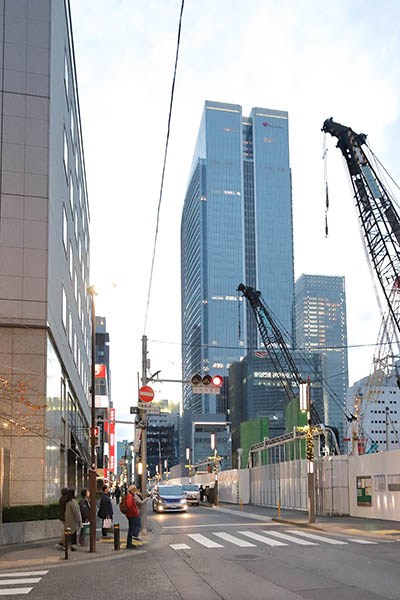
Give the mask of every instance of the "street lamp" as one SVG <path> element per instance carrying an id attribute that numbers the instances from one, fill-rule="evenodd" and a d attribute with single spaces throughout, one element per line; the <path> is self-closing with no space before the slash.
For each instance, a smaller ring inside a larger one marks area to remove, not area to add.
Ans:
<path id="1" fill-rule="evenodd" d="M 188 464 L 186 464 L 186 468 L 188 468 L 189 476 L 189 484 L 193 483 L 192 482 L 191 476 L 192 474 L 192 466 L 190 458 L 190 449 L 188 446 L 186 449 L 186 460 Z"/>

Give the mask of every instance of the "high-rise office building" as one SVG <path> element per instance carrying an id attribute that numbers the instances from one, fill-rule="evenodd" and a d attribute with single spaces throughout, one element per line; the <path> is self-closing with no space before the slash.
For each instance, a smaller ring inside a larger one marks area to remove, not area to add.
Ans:
<path id="1" fill-rule="evenodd" d="M 90 459 L 88 425 L 90 421 L 89 397 L 91 336 L 90 301 L 87 291 L 89 276 L 89 214 L 71 20 L 68 0 L 18 2 L 7 0 L 1 3 L 2 99 L 0 106 L 2 141 L 0 149 L 1 177 L 0 254 L 0 371 L 6 383 L 0 394 L 1 413 L 0 444 L 10 455 L 10 472 L 4 475 L 10 479 L 10 504 L 47 503 L 59 497 L 61 488 L 67 485 L 75 488 L 84 484 Z"/>
<path id="2" fill-rule="evenodd" d="M 189 380 L 194 373 L 227 375 L 230 364 L 239 360 L 247 353 L 246 347 L 258 348 L 259 342 L 253 316 L 237 291 L 238 284 L 242 282 L 261 290 L 268 305 L 283 326 L 291 333 L 294 289 L 292 211 L 288 139 L 288 112 L 254 107 L 249 117 L 242 117 L 242 109 L 240 105 L 206 101 L 195 151 L 183 210 L 181 232 L 182 331 L 182 343 L 183 380 Z M 190 385 L 184 385 L 183 407 L 197 413 L 223 413 L 227 408 L 227 394 L 193 394 Z"/>
<path id="3" fill-rule="evenodd" d="M 296 346 L 301 349 L 320 352 L 326 358 L 327 398 L 324 409 L 324 415 L 326 424 L 337 427 L 340 435 L 340 446 L 343 447 L 344 420 L 344 412 L 348 383 L 347 323 L 346 312 L 345 279 L 340 276 L 308 275 L 302 274 L 296 282 L 295 287 L 295 328 Z"/>
<path id="4" fill-rule="evenodd" d="M 229 394 L 230 416 L 232 436 L 232 457 L 240 446 L 240 423 L 262 417 L 269 417 L 269 437 L 278 437 L 287 431 L 285 419 L 285 410 L 289 401 L 287 393 L 282 385 L 274 363 L 265 351 L 263 352 L 256 351 L 250 353 L 240 362 L 231 365 L 229 375 Z M 305 382 L 309 376 L 312 382 L 311 391 L 311 399 L 318 414 L 323 414 L 323 401 L 324 395 L 321 383 L 323 376 L 323 363 L 321 353 L 311 351 L 308 356 L 305 352 L 291 350 L 291 355 L 302 378 Z M 298 394 L 298 386 L 292 375 L 288 374 L 289 381 L 291 381 L 293 394 Z M 280 361 L 285 364 L 283 357 Z"/>

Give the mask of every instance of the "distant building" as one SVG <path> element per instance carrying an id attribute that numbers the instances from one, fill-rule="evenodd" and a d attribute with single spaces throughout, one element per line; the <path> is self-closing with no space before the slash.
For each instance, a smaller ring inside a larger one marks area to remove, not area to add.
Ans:
<path id="1" fill-rule="evenodd" d="M 347 319 L 346 310 L 345 279 L 339 276 L 309 275 L 302 274 L 296 282 L 295 287 L 295 335 L 297 347 L 311 352 L 317 350 L 326 358 L 326 381 L 329 387 L 327 402 L 325 409 L 325 424 L 336 427 L 339 431 L 340 444 L 342 448 L 345 427 L 343 411 L 346 405 L 346 397 L 348 385 Z"/>
<path id="2" fill-rule="evenodd" d="M 112 442 L 114 443 L 114 456 L 115 454 L 115 433 L 112 441 L 110 438 L 110 430 L 108 426 L 108 421 L 110 417 L 110 408 L 112 408 L 111 389 L 110 355 L 109 338 L 109 333 L 107 332 L 106 317 L 96 316 L 95 321 L 96 325 L 95 342 L 96 381 L 95 386 L 96 418 L 99 429 L 99 445 L 97 449 L 97 465 L 98 469 L 105 469 L 104 476 L 108 478 L 109 461 Z"/>
<path id="3" fill-rule="evenodd" d="M 356 382 L 349 388 L 347 397 L 348 409 L 351 414 L 354 414 L 354 404 L 357 397 L 362 398 L 361 406 L 361 410 L 363 414 L 363 436 L 361 430 L 359 433 L 359 441 L 360 453 L 370 450 L 373 445 L 376 452 L 380 452 L 400 448 L 400 390 L 397 383 L 397 376 L 394 374 L 389 377 L 385 376 L 379 389 L 379 393 L 372 394 L 373 401 L 367 402 L 367 390 L 368 376 Z M 353 452 L 351 440 L 348 444 L 349 453 Z M 351 439 L 351 427 L 349 424 L 349 433 L 347 437 Z"/>
<path id="4" fill-rule="evenodd" d="M 186 457 L 186 448 L 190 448 L 191 463 L 194 465 L 200 465 L 199 470 L 207 470 L 206 464 L 209 458 L 213 453 L 211 446 L 211 434 L 215 432 L 216 438 L 216 444 L 218 455 L 224 459 L 220 462 L 221 470 L 230 469 L 232 465 L 231 440 L 230 425 L 225 416 L 220 414 L 214 415 L 200 415 L 189 411 L 185 411 L 183 417 L 183 431 L 181 449 L 181 465 L 187 464 Z"/>
<path id="5" fill-rule="evenodd" d="M 285 409 L 289 401 L 287 394 L 283 388 L 278 375 L 271 360 L 265 351 L 257 351 L 248 354 L 241 362 L 234 363 L 230 368 L 229 381 L 230 418 L 232 431 L 232 451 L 233 457 L 240 446 L 240 424 L 261 417 L 269 417 L 269 437 L 276 437 L 286 432 Z M 311 399 L 322 421 L 324 398 L 323 390 L 320 382 L 323 377 L 323 363 L 320 353 L 314 352 L 307 355 L 303 352 L 292 350 L 291 354 L 300 374 L 305 381 L 309 375 L 311 382 Z M 288 374 L 293 383 L 293 393 L 298 393 L 297 385 L 292 377 Z"/>
<path id="6" fill-rule="evenodd" d="M 180 415 L 176 413 L 161 413 L 158 415 L 149 415 L 147 423 L 147 461 L 150 477 L 155 477 L 158 468 L 158 474 L 164 473 L 165 469 L 165 461 L 167 461 L 168 469 L 179 463 L 179 437 Z"/>
<path id="7" fill-rule="evenodd" d="M 5 474 L 10 484 L 9 503 L 14 504 L 46 504 L 58 499 L 63 486 L 80 489 L 86 484 L 90 458 L 89 442 L 91 366 L 91 300 L 88 294 L 90 259 L 89 210 L 69 0 L 2 2 L 2 101 L 0 106 L 1 134 L 0 161 L 1 165 L 0 266 L 0 328 L 1 348 L 0 373 L 8 383 L 1 403 L 0 445 L 10 456 L 10 472 Z M 20 382 L 25 386 L 24 401 L 16 404 Z"/>
<path id="8" fill-rule="evenodd" d="M 268 304 L 285 328 L 291 333 L 294 289 L 292 209 L 288 132 L 288 112 L 258 107 L 252 109 L 249 117 L 243 117 L 241 105 L 206 100 L 183 208 L 181 231 L 182 355 L 183 379 L 188 381 L 195 373 L 227 376 L 230 365 L 244 357 L 246 347 L 257 349 L 260 345 L 253 317 L 236 290 L 240 282 L 261 290 Z M 199 414 L 225 414 L 228 407 L 228 386 L 223 386 L 221 394 L 193 394 L 190 385 L 185 384 L 183 395 L 183 409 Z"/>

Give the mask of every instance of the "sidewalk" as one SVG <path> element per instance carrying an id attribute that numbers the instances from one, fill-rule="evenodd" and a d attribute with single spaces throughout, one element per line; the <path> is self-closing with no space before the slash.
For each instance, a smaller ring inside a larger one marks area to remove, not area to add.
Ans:
<path id="1" fill-rule="evenodd" d="M 65 560 L 64 550 L 57 546 L 58 539 L 40 541 L 27 544 L 17 544 L 0 547 L 0 571 L 5 570 L 27 568 L 37 568 L 45 566 L 66 566 L 70 564 L 77 564 L 88 561 L 105 560 L 110 560 L 129 556 L 133 557 L 146 551 L 146 542 L 150 539 L 150 535 L 147 536 L 143 546 L 139 546 L 134 551 L 125 549 L 127 528 L 127 520 L 113 500 L 114 517 L 113 521 L 120 524 L 120 536 L 121 548 L 118 552 L 114 550 L 113 535 L 109 534 L 107 539 L 101 539 L 101 520 L 97 518 L 97 532 L 96 553 L 90 553 L 89 546 L 76 546 L 77 550 L 69 553 L 69 559 Z"/>
<path id="2" fill-rule="evenodd" d="M 400 541 L 400 522 L 396 521 L 382 520 L 343 516 L 317 516 L 314 524 L 309 524 L 307 512 L 303 511 L 287 509 L 281 509 L 280 519 L 278 516 L 278 508 L 250 505 L 243 505 L 242 515 L 256 515 L 271 519 L 276 522 L 293 525 L 299 527 L 306 527 L 334 533 L 348 533 L 365 536 Z M 233 511 L 241 513 L 240 506 L 235 504 L 220 503 L 218 507 L 213 507 L 213 510 L 228 509 L 230 513 Z"/>

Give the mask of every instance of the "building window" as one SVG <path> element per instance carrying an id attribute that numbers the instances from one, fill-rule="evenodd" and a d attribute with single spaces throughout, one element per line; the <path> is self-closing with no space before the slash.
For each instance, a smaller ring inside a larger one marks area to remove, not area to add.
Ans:
<path id="1" fill-rule="evenodd" d="M 66 333 L 67 331 L 67 300 L 66 293 L 63 285 L 62 288 L 62 321 L 65 331 Z"/>
<path id="2" fill-rule="evenodd" d="M 63 222 L 62 226 L 63 242 L 64 248 L 66 255 L 68 252 L 68 226 L 67 215 L 64 204 L 63 207 Z"/>
<path id="3" fill-rule="evenodd" d="M 67 100 L 67 104 L 68 106 L 69 98 L 69 73 L 68 58 L 67 53 L 65 50 L 64 59 L 64 79 L 65 91 Z"/>
<path id="4" fill-rule="evenodd" d="M 65 128 L 64 129 L 64 139 L 63 137 L 64 143 L 64 166 L 65 174 L 67 181 L 67 186 L 68 184 L 69 164 L 68 153 L 68 145 L 67 134 Z"/>
<path id="5" fill-rule="evenodd" d="M 71 242 L 69 242 L 69 267 L 71 280 L 73 281 L 74 259 L 73 256 L 73 250 Z"/>
<path id="6" fill-rule="evenodd" d="M 70 172 L 69 179 L 69 198 L 72 214 L 74 213 L 74 195 L 73 183 L 72 172 Z"/>

